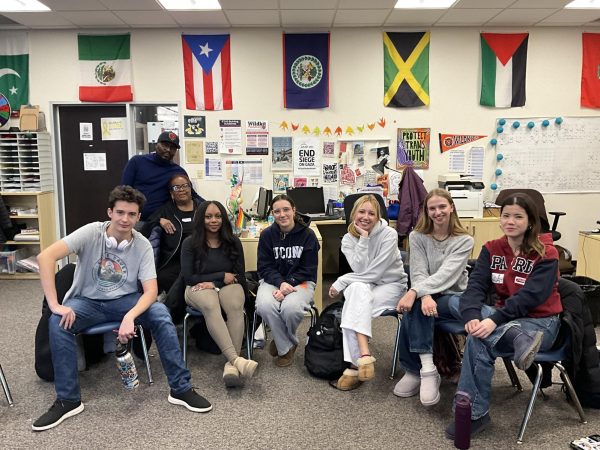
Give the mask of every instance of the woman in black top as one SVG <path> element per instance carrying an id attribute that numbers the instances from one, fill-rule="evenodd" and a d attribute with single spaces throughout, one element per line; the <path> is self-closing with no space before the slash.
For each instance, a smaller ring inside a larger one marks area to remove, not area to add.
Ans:
<path id="1" fill-rule="evenodd" d="M 256 362 L 239 356 L 245 327 L 243 313 L 245 294 L 245 270 L 243 250 L 239 239 L 233 235 L 231 224 L 228 220 L 226 211 L 222 204 L 216 201 L 206 201 L 201 203 L 195 215 L 192 235 L 183 242 L 181 254 L 181 267 L 186 286 L 185 297 L 186 303 L 203 313 L 210 334 L 228 361 L 225 365 L 223 378 L 227 387 L 240 385 L 240 377 L 247 378 L 251 377 L 257 366 Z M 227 321 L 224 320 L 221 309 L 226 313 Z"/>

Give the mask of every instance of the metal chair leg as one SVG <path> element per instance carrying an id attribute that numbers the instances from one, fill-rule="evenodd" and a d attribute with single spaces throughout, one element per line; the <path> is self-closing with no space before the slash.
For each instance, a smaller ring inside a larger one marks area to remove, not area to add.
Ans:
<path id="1" fill-rule="evenodd" d="M 144 331 L 142 326 L 138 326 L 143 352 L 149 383 L 151 386 L 153 383 L 153 378 L 149 358 L 147 346 L 145 340 Z"/>
<path id="2" fill-rule="evenodd" d="M 248 346 L 248 349 L 249 359 L 252 359 L 254 348 L 255 329 L 257 321 L 257 314 L 256 309 L 254 312 L 251 330 L 250 331 L 250 338 Z"/>
<path id="3" fill-rule="evenodd" d="M 188 329 L 188 320 L 191 314 L 187 313 L 184 317 L 183 326 L 183 347 L 182 352 L 183 356 L 183 360 L 186 367 L 187 369 L 187 351 Z"/>
<path id="4" fill-rule="evenodd" d="M 251 333 L 249 320 L 245 308 L 243 311 L 244 316 L 244 320 L 246 332 L 246 337 L 247 355 L 248 359 L 251 359 L 252 355 L 250 343 L 250 333 Z"/>
<path id="5" fill-rule="evenodd" d="M 516 388 L 519 392 L 523 392 L 523 388 L 517 375 L 511 360 L 511 359 L 506 357 L 501 359 L 503 360 L 503 361 L 511 382 L 512 386 Z"/>
<path id="6" fill-rule="evenodd" d="M 7 401 L 10 407 L 14 407 L 14 403 L 9 387 L 2 369 L 2 367 L 0 364 L 0 382 L 4 391 L 4 393 L 7 399 Z"/>
<path id="7" fill-rule="evenodd" d="M 537 368 L 537 373 L 535 381 L 532 390 L 531 396 L 524 416 L 521 424 L 517 439 L 517 443 L 520 444 L 523 442 L 523 438 L 528 422 L 531 417 L 539 388 L 541 384 L 542 377 L 543 371 L 541 365 L 535 363 Z"/>
<path id="8" fill-rule="evenodd" d="M 396 315 L 397 323 L 397 329 L 393 357 L 392 365 L 390 375 L 389 377 L 392 381 L 394 378 L 396 373 L 399 353 L 399 346 L 401 326 L 401 322 L 400 315 Z"/>
<path id="9" fill-rule="evenodd" d="M 574 406 L 578 413 L 580 417 L 580 422 L 585 424 L 587 421 L 583 410 L 577 395 L 575 391 L 571 381 L 565 369 L 558 361 L 555 365 L 559 370 L 561 375 L 561 378 L 566 386 L 572 400 L 574 404 Z"/>

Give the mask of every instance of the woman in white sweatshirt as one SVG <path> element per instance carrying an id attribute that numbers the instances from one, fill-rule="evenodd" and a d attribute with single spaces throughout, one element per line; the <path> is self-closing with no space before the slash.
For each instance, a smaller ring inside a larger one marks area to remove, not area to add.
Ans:
<path id="1" fill-rule="evenodd" d="M 454 203 L 448 191 L 441 189 L 434 189 L 426 196 L 418 223 L 409 236 L 411 289 L 398 301 L 397 310 L 403 314 L 399 348 L 401 366 L 405 371 L 405 376 L 395 385 L 394 394 L 400 397 L 409 397 L 419 393 L 422 404 L 428 406 L 438 403 L 440 398 L 439 390 L 440 376 L 433 362 L 433 344 L 434 324 L 439 309 L 443 309 L 452 295 L 461 294 L 467 287 L 467 276 L 466 265 L 474 243 L 473 239 L 462 226 L 455 209 Z"/>
<path id="2" fill-rule="evenodd" d="M 379 203 L 373 195 L 365 195 L 357 199 L 352 210 L 348 232 L 342 239 L 341 248 L 353 272 L 341 276 L 334 282 L 329 291 L 330 297 L 334 297 L 343 291 L 345 299 L 342 315 L 341 327 L 343 331 L 344 360 L 352 364 L 333 385 L 338 389 L 346 391 L 357 388 L 362 382 L 373 378 L 375 358 L 371 356 L 368 343 L 371 333 L 371 321 L 385 310 L 396 307 L 397 299 L 407 291 L 407 278 L 398 247 L 397 231 L 389 227 L 386 221 L 382 219 Z"/>

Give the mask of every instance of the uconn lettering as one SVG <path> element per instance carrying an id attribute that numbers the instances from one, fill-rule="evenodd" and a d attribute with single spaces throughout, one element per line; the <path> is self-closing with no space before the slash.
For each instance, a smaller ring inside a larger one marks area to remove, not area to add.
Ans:
<path id="1" fill-rule="evenodd" d="M 291 247 L 274 247 L 273 250 L 275 260 L 280 259 L 297 259 L 301 257 L 303 250 L 303 246 L 293 246 Z"/>

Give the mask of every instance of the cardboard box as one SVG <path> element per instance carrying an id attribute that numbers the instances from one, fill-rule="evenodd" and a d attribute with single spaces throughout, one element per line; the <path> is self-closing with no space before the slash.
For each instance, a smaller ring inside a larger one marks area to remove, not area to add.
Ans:
<path id="1" fill-rule="evenodd" d="M 40 113 L 38 105 L 22 105 L 20 111 L 20 120 L 19 125 L 20 131 L 38 131 Z"/>

